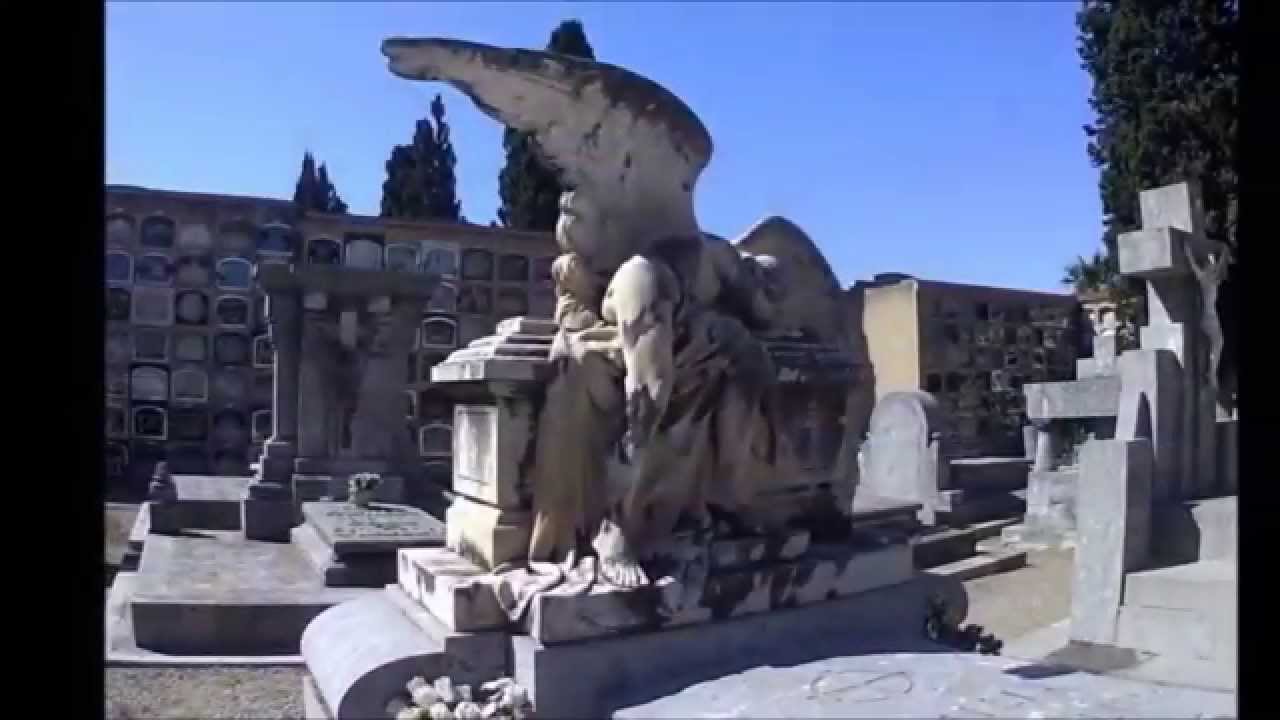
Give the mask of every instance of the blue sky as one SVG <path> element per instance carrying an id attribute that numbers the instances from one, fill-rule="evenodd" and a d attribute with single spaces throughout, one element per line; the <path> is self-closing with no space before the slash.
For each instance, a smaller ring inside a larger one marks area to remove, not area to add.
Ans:
<path id="1" fill-rule="evenodd" d="M 387 35 L 451 36 L 499 45 L 541 48 L 560 19 L 580 18 L 599 58 L 645 74 L 678 94 L 698 113 L 714 138 L 715 154 L 696 191 L 703 228 L 731 238 L 767 214 L 787 215 L 814 236 L 844 283 L 890 271 L 952 281 L 1057 291 L 1064 263 L 1099 246 L 1100 204 L 1081 126 L 1089 121 L 1089 81 L 1075 54 L 1074 2 L 694 3 L 165 3 L 118 2 L 107 4 L 106 182 L 181 190 L 291 197 L 303 150 L 315 152 L 353 212 L 377 214 L 389 149 L 408 140 L 434 93 L 443 93 L 458 159 L 458 187 L 465 217 L 485 225 L 496 216 L 498 172 L 502 164 L 501 127 L 448 87 L 398 79 L 388 72 L 378 46 Z"/>

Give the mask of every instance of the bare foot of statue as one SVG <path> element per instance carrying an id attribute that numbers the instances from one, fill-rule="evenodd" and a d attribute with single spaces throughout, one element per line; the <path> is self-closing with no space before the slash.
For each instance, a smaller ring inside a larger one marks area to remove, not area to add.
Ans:
<path id="1" fill-rule="evenodd" d="M 632 551 L 619 526 L 607 517 L 602 523 L 601 528 L 593 543 L 598 559 L 598 568 L 601 579 L 610 584 L 622 588 L 637 588 L 650 584 L 650 580 Z"/>

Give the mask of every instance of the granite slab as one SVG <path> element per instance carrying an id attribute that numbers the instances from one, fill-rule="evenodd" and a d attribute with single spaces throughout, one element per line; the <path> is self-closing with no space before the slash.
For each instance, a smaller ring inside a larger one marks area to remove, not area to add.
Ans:
<path id="1" fill-rule="evenodd" d="M 440 546 L 445 542 L 445 524 L 422 510 L 406 505 L 374 502 L 365 508 L 342 502 L 315 502 L 304 504 L 302 510 L 306 522 L 315 528 L 321 539 L 330 546 L 336 555 L 395 553 L 398 548 Z"/>

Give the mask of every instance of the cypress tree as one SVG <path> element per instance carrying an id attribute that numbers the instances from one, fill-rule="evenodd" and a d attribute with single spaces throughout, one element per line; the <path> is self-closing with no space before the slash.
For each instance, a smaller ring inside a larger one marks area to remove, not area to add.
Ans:
<path id="1" fill-rule="evenodd" d="M 298 211 L 303 213 L 310 211 L 339 214 L 347 213 L 347 205 L 343 202 L 328 175 L 326 166 L 322 163 L 317 170 L 313 155 L 309 151 L 304 153 L 302 165 L 295 189 L 293 202 Z"/>
<path id="2" fill-rule="evenodd" d="M 1097 119 L 1083 129 L 1088 137 L 1087 152 L 1094 165 L 1100 169 L 1099 188 L 1104 216 L 1103 245 L 1114 259 L 1119 234 L 1140 228 L 1139 191 L 1191 178 L 1201 184 L 1207 236 L 1236 250 L 1236 214 L 1238 191 L 1235 148 L 1237 131 L 1240 39 L 1237 0 L 1167 0 L 1159 3 L 1140 0 L 1084 0 L 1077 16 L 1080 59 L 1094 81 L 1090 103 Z M 1229 273 L 1217 304 L 1226 340 L 1222 366 L 1222 375 L 1234 379 L 1236 290 L 1233 273 Z M 1117 265 L 1112 259 L 1107 269 L 1113 276 Z"/>
<path id="3" fill-rule="evenodd" d="M 417 120 L 412 144 L 395 146 L 386 164 L 387 177 L 383 184 L 381 214 L 385 217 L 461 221 L 460 204 L 456 196 L 455 156 L 450 139 L 448 126 L 444 119 L 444 103 L 437 94 L 430 106 L 430 117 Z"/>

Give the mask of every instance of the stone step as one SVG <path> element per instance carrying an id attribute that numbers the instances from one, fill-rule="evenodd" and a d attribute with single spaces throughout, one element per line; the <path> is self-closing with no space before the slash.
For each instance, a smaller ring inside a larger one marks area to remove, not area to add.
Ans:
<path id="1" fill-rule="evenodd" d="M 1022 551 L 1000 551 L 989 554 L 980 554 L 953 562 L 933 567 L 927 571 L 931 574 L 946 577 L 962 582 L 1022 568 L 1026 565 L 1027 553 Z"/>
<path id="2" fill-rule="evenodd" d="M 989 520 L 1017 517 L 1021 517 L 1026 511 L 1025 490 L 1008 492 L 991 492 L 987 493 L 965 492 L 962 501 L 946 510 L 938 509 L 937 518 L 939 523 L 954 526 L 961 526 Z"/>
<path id="3" fill-rule="evenodd" d="M 970 491 L 1012 491 L 1026 487 L 1031 461 L 1020 457 L 979 457 L 957 459 L 950 461 L 950 479 L 952 488 Z"/>
<path id="4" fill-rule="evenodd" d="M 973 556 L 976 551 L 977 538 L 974 532 L 965 528 L 943 528 L 915 537 L 911 540 L 913 559 L 916 569 L 927 569 L 954 562 Z"/>
<path id="5" fill-rule="evenodd" d="M 1153 553 L 1166 562 L 1181 563 L 1204 560 L 1236 558 L 1238 543 L 1238 496 L 1223 497 L 1160 505 L 1154 509 L 1152 520 Z"/>
<path id="6" fill-rule="evenodd" d="M 1208 613 L 1220 613 L 1236 608 L 1237 592 L 1237 575 L 1236 560 L 1230 559 L 1203 561 L 1130 573 L 1126 575 L 1123 601 L 1124 605 Z"/>

